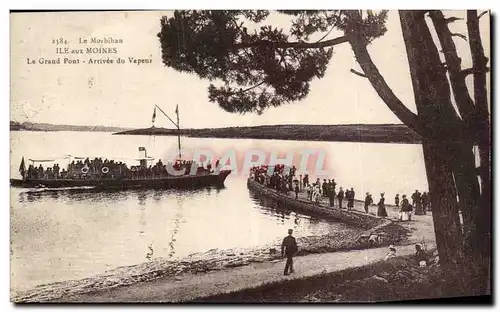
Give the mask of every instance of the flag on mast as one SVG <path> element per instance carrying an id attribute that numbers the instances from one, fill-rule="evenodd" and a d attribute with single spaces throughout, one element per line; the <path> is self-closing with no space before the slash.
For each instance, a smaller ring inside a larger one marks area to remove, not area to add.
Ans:
<path id="1" fill-rule="evenodd" d="M 141 151 L 146 151 L 145 147 L 139 147 L 138 150 Z"/>
<path id="2" fill-rule="evenodd" d="M 155 105 L 153 114 L 152 119 L 152 123 L 154 124 L 156 116 L 156 107 Z"/>
<path id="3" fill-rule="evenodd" d="M 26 172 L 25 161 L 23 156 L 22 159 L 19 169 L 19 171 L 22 177 L 23 175 L 23 178 Z"/>
<path id="4" fill-rule="evenodd" d="M 175 113 L 178 114 L 178 105 L 177 103 Z"/>

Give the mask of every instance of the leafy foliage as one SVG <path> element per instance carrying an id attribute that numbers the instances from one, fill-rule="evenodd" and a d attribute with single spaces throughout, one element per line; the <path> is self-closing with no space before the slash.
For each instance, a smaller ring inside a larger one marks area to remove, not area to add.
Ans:
<path id="1" fill-rule="evenodd" d="M 368 42 L 382 35 L 386 30 L 384 23 L 387 17 L 387 11 L 376 14 L 369 12 L 365 18 L 351 18 L 352 11 L 279 11 L 290 17 L 290 27 L 288 31 L 268 25 L 261 25 L 269 15 L 269 11 L 226 10 L 224 11 L 175 11 L 173 17 L 162 17 L 161 22 L 161 30 L 158 36 L 161 43 L 163 61 L 165 65 L 181 72 L 193 73 L 212 82 L 208 89 L 210 102 L 216 102 L 226 111 L 240 113 L 253 112 L 262 113 L 266 108 L 304 99 L 309 93 L 311 79 L 322 78 L 333 53 L 333 45 L 338 43 L 321 44 L 335 27 L 347 34 L 355 30 L 363 34 Z M 326 33 L 319 41 L 309 42 L 311 35 Z"/>

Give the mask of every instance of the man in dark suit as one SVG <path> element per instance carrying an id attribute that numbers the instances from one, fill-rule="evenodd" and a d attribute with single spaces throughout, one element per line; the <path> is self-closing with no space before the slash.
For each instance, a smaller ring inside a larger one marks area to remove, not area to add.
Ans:
<path id="1" fill-rule="evenodd" d="M 288 231 L 288 236 L 285 237 L 282 243 L 281 250 L 281 255 L 283 258 L 286 254 L 287 259 L 286 264 L 284 270 L 284 275 L 288 275 L 290 270 L 290 274 L 294 272 L 293 265 L 293 257 L 296 253 L 298 249 L 297 245 L 296 240 L 292 235 L 293 231 L 294 230 L 290 229 Z"/>

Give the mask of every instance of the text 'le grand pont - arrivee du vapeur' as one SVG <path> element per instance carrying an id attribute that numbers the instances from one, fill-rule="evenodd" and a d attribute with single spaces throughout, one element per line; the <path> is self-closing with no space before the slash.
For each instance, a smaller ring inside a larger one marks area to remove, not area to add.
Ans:
<path id="1" fill-rule="evenodd" d="M 124 39 L 108 36 L 104 37 L 80 37 L 75 40 L 71 40 L 61 37 L 52 39 L 50 49 L 42 50 L 42 53 L 47 54 L 31 57 L 27 57 L 27 64 L 34 65 L 64 65 L 87 64 L 132 64 L 139 65 L 152 63 L 152 56 L 145 57 L 123 56 L 119 56 L 120 48 L 124 43 Z"/>

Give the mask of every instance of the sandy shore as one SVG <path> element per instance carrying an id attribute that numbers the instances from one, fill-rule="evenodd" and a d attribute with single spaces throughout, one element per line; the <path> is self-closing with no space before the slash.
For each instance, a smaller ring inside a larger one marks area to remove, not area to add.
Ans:
<path id="1" fill-rule="evenodd" d="M 158 259 L 132 266 L 122 267 L 85 279 L 40 285 L 31 290 L 11 295 L 11 301 L 18 302 L 100 302 L 105 301 L 112 302 L 133 301 L 137 302 L 154 301 L 167 302 L 191 300 L 198 297 L 213 295 L 223 291 L 232 291 L 247 287 L 254 287 L 271 282 L 282 275 L 282 259 L 270 249 L 277 249 L 282 241 L 278 240 L 274 244 L 251 250 L 214 250 L 204 253 L 198 253 L 178 261 Z M 362 265 L 379 260 L 387 252 L 386 248 L 364 249 L 368 247 L 359 244 L 356 239 L 363 231 L 354 228 L 344 232 L 338 232 L 333 236 L 316 236 L 297 238 L 300 249 L 296 263 L 307 263 L 300 273 L 291 278 L 313 276 L 324 271 L 331 272 L 345 268 Z M 399 229 L 405 228 L 410 234 L 403 239 L 389 242 L 393 244 L 423 242 L 433 246 L 434 236 L 431 216 L 415 216 L 415 221 L 407 222 L 397 222 Z M 389 219 L 394 219 L 398 216 L 395 207 L 388 206 Z M 356 201 L 354 209 L 363 211 L 363 204 Z M 233 280 L 233 275 L 243 279 L 243 284 Z M 183 289 L 193 289 L 191 294 L 183 294 Z M 158 293 L 161 289 L 168 290 L 168 294 L 164 291 L 162 297 Z M 414 250 L 410 246 L 401 250 Z M 134 295 L 126 296 L 132 290 Z M 116 292 L 122 294 L 115 298 Z M 221 289 L 220 282 L 226 287 Z M 355 259 L 362 257 L 363 261 Z M 332 260 L 335 265 L 329 265 Z"/>

